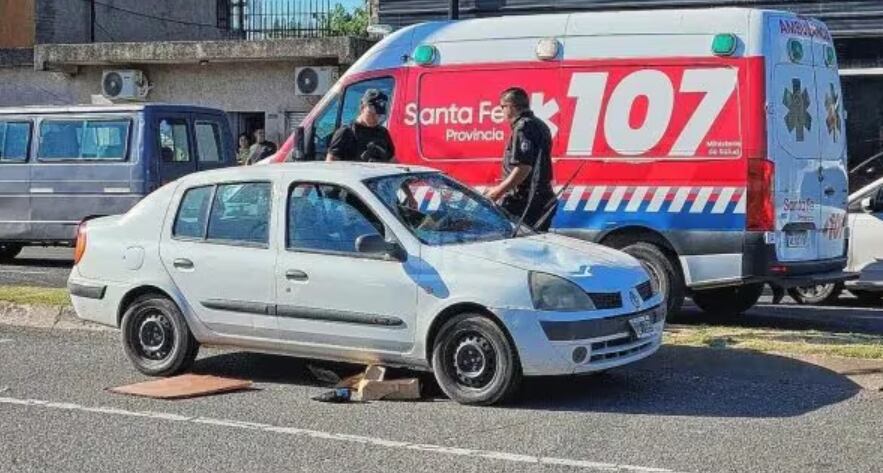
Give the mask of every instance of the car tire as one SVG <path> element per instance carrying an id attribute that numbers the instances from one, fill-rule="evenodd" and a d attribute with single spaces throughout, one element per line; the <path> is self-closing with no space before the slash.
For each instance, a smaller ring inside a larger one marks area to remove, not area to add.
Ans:
<path id="1" fill-rule="evenodd" d="M 879 305 L 881 302 L 881 298 L 883 298 L 883 293 L 873 291 L 861 290 L 856 290 L 850 289 L 850 292 L 859 299 L 860 303 L 867 305 Z"/>
<path id="2" fill-rule="evenodd" d="M 733 316 L 741 314 L 755 305 L 759 299 L 763 291 L 763 284 L 750 284 L 740 286 L 694 291 L 692 298 L 693 302 L 705 312 L 715 318 Z"/>
<path id="3" fill-rule="evenodd" d="M 22 244 L 12 243 L 2 243 L 0 246 L 0 262 L 8 262 L 12 260 L 22 252 L 24 246 Z"/>
<path id="4" fill-rule="evenodd" d="M 461 404 L 472 405 L 490 405 L 502 402 L 510 398 L 518 389 L 521 379 L 521 369 L 519 359 L 515 348 L 502 328 L 487 316 L 476 314 L 461 314 L 447 321 L 440 329 L 433 343 L 432 360 L 433 371 L 440 388 L 451 399 Z"/>
<path id="5" fill-rule="evenodd" d="M 810 305 L 832 303 L 838 299 L 843 289 L 843 285 L 839 283 L 829 283 L 827 284 L 803 287 L 797 287 L 788 289 L 788 294 L 799 304 L 805 304 Z"/>
<path id="6" fill-rule="evenodd" d="M 636 258 L 642 263 L 649 274 L 655 290 L 662 293 L 667 306 L 667 319 L 675 319 L 685 299 L 685 284 L 681 272 L 676 264 L 657 246 L 651 243 L 639 242 L 622 247 L 622 251 Z"/>
<path id="7" fill-rule="evenodd" d="M 128 306 L 123 316 L 121 326 L 122 342 L 127 356 L 141 373 L 151 376 L 170 376 L 186 371 L 192 366 L 199 349 L 199 343 L 193 336 L 178 306 L 167 297 L 156 294 L 149 294 L 137 298 Z"/>

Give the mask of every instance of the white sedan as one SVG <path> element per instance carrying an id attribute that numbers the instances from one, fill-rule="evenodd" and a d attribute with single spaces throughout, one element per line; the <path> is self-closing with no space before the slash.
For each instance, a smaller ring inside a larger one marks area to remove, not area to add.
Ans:
<path id="1" fill-rule="evenodd" d="M 149 375 L 170 375 L 189 369 L 201 344 L 236 346 L 247 350 L 359 363 L 373 363 L 432 370 L 445 393 L 462 404 L 493 404 L 514 393 L 522 376 L 587 373 L 624 365 L 652 355 L 659 348 L 665 316 L 661 296 L 653 289 L 647 272 L 636 259 L 613 249 L 553 234 L 537 234 L 519 227 L 492 202 L 445 175 L 429 168 L 338 163 L 296 163 L 227 169 L 188 175 L 152 193 L 125 215 L 93 219 L 80 226 L 74 265 L 68 283 L 78 317 L 120 328 L 125 351 L 138 370 Z"/>

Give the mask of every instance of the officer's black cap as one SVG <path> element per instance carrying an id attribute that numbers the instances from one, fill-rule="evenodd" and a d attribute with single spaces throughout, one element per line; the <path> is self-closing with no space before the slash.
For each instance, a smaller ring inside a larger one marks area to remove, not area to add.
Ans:
<path id="1" fill-rule="evenodd" d="M 389 97 L 385 93 L 377 89 L 367 89 L 360 101 L 364 104 L 371 105 L 379 115 L 386 114 Z"/>

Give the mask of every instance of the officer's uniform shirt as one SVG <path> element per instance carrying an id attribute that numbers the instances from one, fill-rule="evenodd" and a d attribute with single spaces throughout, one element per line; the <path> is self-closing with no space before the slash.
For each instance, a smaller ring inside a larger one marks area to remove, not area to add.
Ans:
<path id="1" fill-rule="evenodd" d="M 388 130 L 382 126 L 370 127 L 354 122 L 349 126 L 340 127 L 333 135 L 328 148 L 328 153 L 342 161 L 363 161 L 388 162 L 392 160 L 395 154 L 395 149 Z M 367 149 L 371 143 L 382 149 L 382 152 Z"/>
<path id="2" fill-rule="evenodd" d="M 544 202 L 554 195 L 552 185 L 553 173 L 551 163 L 551 150 L 552 140 L 551 133 L 547 125 L 530 111 L 524 111 L 512 125 L 513 130 L 506 147 L 504 158 L 502 162 L 502 174 L 504 178 L 510 174 L 517 165 L 524 165 L 531 166 L 531 173 L 513 190 L 511 195 L 506 197 L 516 200 L 526 202 L 529 197 L 534 174 L 539 173 L 536 192 L 534 199 L 535 203 Z"/>

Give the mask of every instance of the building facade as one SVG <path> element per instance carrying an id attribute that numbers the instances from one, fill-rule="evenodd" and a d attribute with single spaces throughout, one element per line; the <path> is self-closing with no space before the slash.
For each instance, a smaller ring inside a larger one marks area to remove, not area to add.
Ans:
<path id="1" fill-rule="evenodd" d="M 852 190 L 874 178 L 883 176 L 883 1 L 876 0 L 633 0 L 460 0 L 460 18 L 468 18 L 507 15 L 623 10 L 628 9 L 745 7 L 785 10 L 820 19 L 826 23 L 834 36 L 843 85 L 844 103 L 847 114 L 847 136 Z M 447 18 L 449 2 L 434 0 L 379 0 L 378 22 L 400 27 L 420 22 Z"/>
<path id="2" fill-rule="evenodd" d="M 322 96 L 322 87 L 308 92 L 297 88 L 296 73 L 306 66 L 334 76 L 354 61 L 371 45 L 366 39 L 334 36 L 324 20 L 329 2 L 293 0 L 0 0 L 0 106 L 97 103 L 108 101 L 102 94 L 104 72 L 118 70 L 139 70 L 150 83 L 145 101 L 194 104 L 222 109 L 228 112 L 234 132 L 249 133 L 265 127 L 268 139 L 279 143 Z"/>

